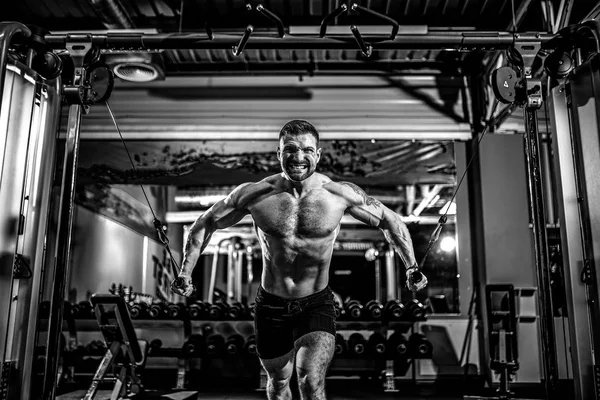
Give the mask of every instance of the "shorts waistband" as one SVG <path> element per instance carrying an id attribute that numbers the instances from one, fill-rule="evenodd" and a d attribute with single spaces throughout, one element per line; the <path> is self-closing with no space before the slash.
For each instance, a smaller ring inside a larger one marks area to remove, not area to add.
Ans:
<path id="1" fill-rule="evenodd" d="M 322 296 L 327 293 L 331 290 L 329 286 L 327 286 L 323 289 L 310 295 L 298 298 L 285 298 L 268 292 L 262 287 L 261 283 L 258 288 L 257 294 L 264 298 L 270 300 L 268 301 L 273 301 L 285 303 L 290 302 L 300 302 L 309 301 L 315 298 Z"/>

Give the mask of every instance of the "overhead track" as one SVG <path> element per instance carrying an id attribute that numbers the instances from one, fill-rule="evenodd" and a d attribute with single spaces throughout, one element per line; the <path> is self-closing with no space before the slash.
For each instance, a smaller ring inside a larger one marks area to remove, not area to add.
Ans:
<path id="1" fill-rule="evenodd" d="M 387 35 L 362 36 L 363 40 L 371 45 L 374 50 L 421 49 L 438 49 L 464 51 L 477 50 L 502 50 L 513 46 L 517 40 L 521 42 L 528 41 L 546 43 L 556 36 L 545 33 L 525 33 L 470 31 L 450 31 L 448 32 L 429 32 L 422 34 L 397 35 L 393 40 Z M 227 33 L 214 32 L 211 39 L 206 33 L 162 33 L 158 34 L 138 33 L 120 33 L 119 31 L 100 34 L 86 34 L 78 31 L 77 36 L 87 35 L 94 46 L 103 49 L 138 51 L 168 49 L 230 49 L 240 43 L 240 33 L 231 31 Z M 348 35 L 329 35 L 323 38 L 316 36 L 286 34 L 282 39 L 267 32 L 254 32 L 251 39 L 245 45 L 245 49 L 279 49 L 283 50 L 300 49 L 357 49 L 356 41 L 348 28 Z M 67 34 L 49 34 L 45 36 L 46 44 L 55 49 L 65 49 L 72 35 Z"/>

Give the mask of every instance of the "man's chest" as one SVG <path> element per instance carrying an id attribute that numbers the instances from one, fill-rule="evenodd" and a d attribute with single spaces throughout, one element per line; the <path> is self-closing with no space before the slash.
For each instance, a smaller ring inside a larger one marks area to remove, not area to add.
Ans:
<path id="1" fill-rule="evenodd" d="M 324 191 L 316 191 L 301 198 L 296 198 L 288 193 L 278 193 L 259 200 L 249 207 L 251 213 L 258 228 L 270 235 L 282 237 L 293 235 L 300 235 L 310 237 L 321 237 L 330 235 L 338 226 L 346 206 L 336 197 Z"/>

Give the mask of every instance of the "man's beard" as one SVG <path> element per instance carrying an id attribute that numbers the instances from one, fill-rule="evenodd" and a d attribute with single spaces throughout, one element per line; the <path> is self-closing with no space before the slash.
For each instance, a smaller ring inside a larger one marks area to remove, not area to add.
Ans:
<path id="1" fill-rule="evenodd" d="M 300 182 L 308 178 L 315 172 L 316 168 L 312 167 L 312 163 L 287 163 L 284 169 L 284 171 L 289 179 L 296 182 Z M 303 167 L 298 167 L 301 165 Z"/>

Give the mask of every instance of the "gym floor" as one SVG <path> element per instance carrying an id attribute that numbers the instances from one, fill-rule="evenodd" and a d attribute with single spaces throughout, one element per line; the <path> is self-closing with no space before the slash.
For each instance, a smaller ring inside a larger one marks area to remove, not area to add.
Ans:
<path id="1" fill-rule="evenodd" d="M 356 400 L 360 399 L 381 400 L 403 399 L 408 400 L 463 400 L 463 394 L 493 396 L 495 391 L 471 385 L 447 384 L 442 385 L 436 384 L 426 384 L 403 388 L 399 392 L 389 393 L 382 392 L 381 387 L 375 387 L 368 382 L 341 380 L 335 380 L 327 383 L 328 400 Z M 266 400 L 266 392 L 246 387 L 236 387 L 234 382 L 230 381 L 228 385 L 203 389 L 178 391 L 161 389 L 148 390 L 146 400 L 262 400 Z M 522 399 L 543 399 L 539 394 L 544 392 L 538 387 L 521 387 L 514 388 L 515 396 Z M 85 394 L 84 388 L 57 396 L 56 400 L 80 400 Z M 111 390 L 100 390 L 94 398 L 98 400 L 110 399 Z M 293 399 L 300 399 L 296 392 Z"/>

